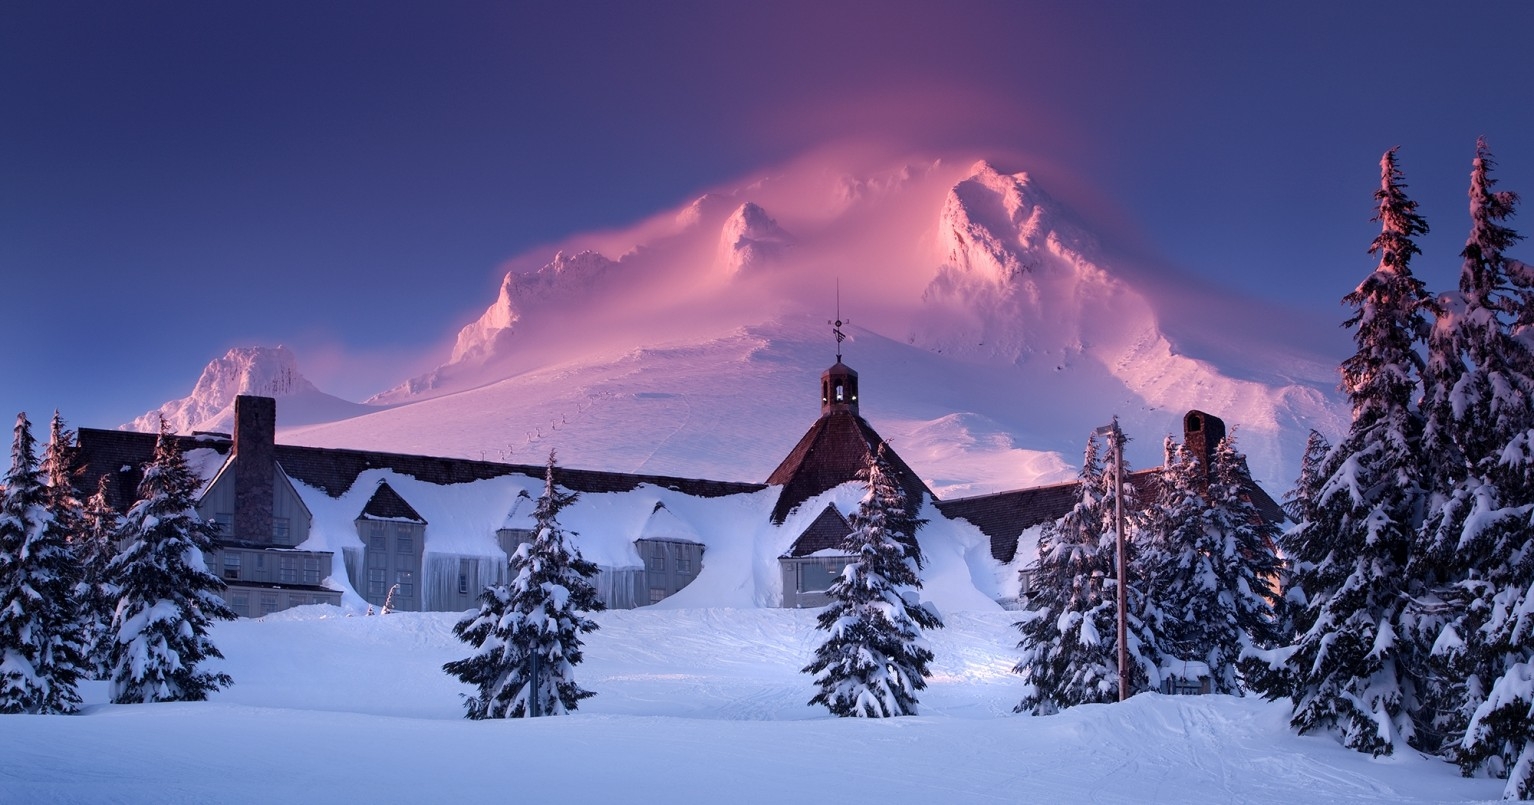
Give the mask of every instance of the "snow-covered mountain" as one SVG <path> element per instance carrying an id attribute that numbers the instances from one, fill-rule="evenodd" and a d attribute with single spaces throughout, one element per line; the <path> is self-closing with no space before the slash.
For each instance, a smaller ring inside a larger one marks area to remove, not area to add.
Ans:
<path id="1" fill-rule="evenodd" d="M 1157 301 L 1127 282 L 1088 229 L 1026 173 L 1007 173 L 984 161 L 965 167 L 928 161 L 848 174 L 800 164 L 739 190 L 713 193 L 624 232 L 579 239 L 536 270 L 508 272 L 496 302 L 462 331 L 446 364 L 375 398 L 401 407 L 340 425 L 305 428 L 293 437 L 323 445 L 363 444 L 415 451 L 534 460 L 537 452 L 556 445 L 567 461 L 586 466 L 745 480 L 762 480 L 817 413 L 817 374 L 835 358 L 829 326 L 839 287 L 852 338 L 844 347 L 848 362 L 863 374 L 865 413 L 941 494 L 972 493 L 1069 478 L 1086 433 L 1117 413 L 1140 441 L 1137 461 L 1158 462 L 1160 435 L 1176 431 L 1187 408 L 1210 410 L 1234 426 L 1260 477 L 1278 490 L 1287 487 L 1306 429 L 1339 430 L 1344 413 L 1333 396 L 1334 368 L 1329 362 L 1286 353 L 1271 332 L 1220 333 L 1228 352 L 1253 357 L 1233 372 L 1181 350 L 1159 317 Z M 1180 332 L 1200 332 L 1202 322 L 1179 320 Z"/>
<path id="2" fill-rule="evenodd" d="M 368 400 L 387 410 L 349 409 L 337 423 L 293 412 L 294 402 L 279 401 L 279 425 L 293 443 L 536 462 L 553 446 L 568 466 L 749 481 L 763 481 L 819 413 L 818 375 L 837 355 L 829 319 L 848 318 L 845 360 L 862 375 L 862 412 L 942 496 L 974 494 L 1071 478 L 1086 435 L 1117 414 L 1132 438 L 1130 460 L 1140 466 L 1159 464 L 1161 436 L 1180 432 L 1182 414 L 1197 407 L 1233 425 L 1258 478 L 1277 494 L 1292 482 L 1308 428 L 1337 434 L 1347 417 L 1334 392 L 1336 357 L 1314 358 L 1289 349 L 1277 333 L 1225 325 L 1244 318 L 1240 309 L 1168 318 L 1164 311 L 1198 309 L 1170 304 L 1132 282 L 1136 272 L 1097 241 L 1090 228 L 1027 173 L 1005 171 L 988 162 L 905 161 L 857 167 L 811 158 L 739 188 L 716 191 L 624 230 L 572 238 L 550 259 L 529 255 L 512 262 L 495 299 L 477 320 L 464 326 L 444 364 Z M 1200 353 L 1198 344 L 1219 344 L 1219 358 Z"/>
<path id="3" fill-rule="evenodd" d="M 206 365 L 189 396 L 168 402 L 125 425 L 123 429 L 151 432 L 158 430 L 162 418 L 173 431 L 184 433 L 199 431 L 227 432 L 232 426 L 234 397 L 241 394 L 268 396 L 280 399 L 283 421 L 290 425 L 333 421 L 376 410 L 322 392 L 300 373 L 294 353 L 284 346 L 234 348 Z"/>

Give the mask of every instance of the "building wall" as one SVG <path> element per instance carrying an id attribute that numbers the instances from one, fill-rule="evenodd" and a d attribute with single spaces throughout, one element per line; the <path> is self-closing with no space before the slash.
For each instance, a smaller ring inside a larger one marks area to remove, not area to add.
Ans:
<path id="1" fill-rule="evenodd" d="M 259 617 L 294 606 L 322 603 L 339 606 L 342 593 L 319 586 L 331 573 L 333 553 L 320 551 L 281 550 L 221 546 L 204 556 L 210 571 L 221 577 L 228 586 L 223 596 L 227 604 L 241 617 Z"/>
<path id="2" fill-rule="evenodd" d="M 428 553 L 423 577 L 426 611 L 460 611 L 476 608 L 484 588 L 506 582 L 506 561 L 494 557 Z"/>
<path id="3" fill-rule="evenodd" d="M 284 546 L 295 546 L 307 540 L 310 531 L 312 517 L 287 478 L 274 468 L 273 499 L 271 509 L 271 534 L 241 534 L 235 532 L 235 496 L 237 465 L 226 466 L 197 505 L 199 515 L 206 521 L 218 525 L 220 539 Z"/>
<path id="4" fill-rule="evenodd" d="M 637 600 L 635 605 L 640 606 L 656 603 L 680 591 L 694 580 L 701 569 L 704 545 L 689 541 L 652 539 L 640 539 L 635 541 L 635 546 L 644 564 L 644 588 L 635 591 Z"/>
<path id="5" fill-rule="evenodd" d="M 324 604 L 339 606 L 341 601 L 341 592 L 331 590 L 298 590 L 237 584 L 231 584 L 224 594 L 225 601 L 239 616 L 256 618 L 293 607 L 312 604 Z"/>
<path id="6" fill-rule="evenodd" d="M 389 600 L 389 591 L 398 585 L 390 605 L 396 611 L 421 611 L 423 598 L 422 577 L 425 530 L 424 524 L 397 521 L 386 521 L 362 517 L 354 521 L 363 544 L 363 576 L 355 586 L 358 593 L 373 606 L 383 607 Z"/>

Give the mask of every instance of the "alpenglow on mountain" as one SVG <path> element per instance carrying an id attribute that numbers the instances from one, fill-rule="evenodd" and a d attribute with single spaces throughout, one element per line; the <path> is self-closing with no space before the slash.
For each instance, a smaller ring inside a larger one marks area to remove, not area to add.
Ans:
<path id="1" fill-rule="evenodd" d="M 1335 395 L 1335 364 L 1299 354 L 1260 329 L 1212 334 L 1214 321 L 1163 318 L 1171 307 L 1141 289 L 1086 225 L 1026 173 L 1008 173 L 987 162 L 909 161 L 851 170 L 833 160 L 811 158 L 734 190 L 720 190 L 620 231 L 570 238 L 553 257 L 513 259 L 496 298 L 479 319 L 464 326 L 443 364 L 327 421 L 289 415 L 289 404 L 279 400 L 279 425 L 291 442 L 537 463 L 552 446 L 569 466 L 747 481 L 762 481 L 818 412 L 817 376 L 837 355 L 829 323 L 839 310 L 849 337 L 840 350 L 863 379 L 863 412 L 940 496 L 957 496 L 1070 479 L 1089 432 L 1117 415 L 1132 439 L 1129 458 L 1140 466 L 1159 464 L 1161 436 L 1178 432 L 1189 408 L 1212 412 L 1232 425 L 1258 479 L 1277 491 L 1289 488 L 1309 428 L 1336 434 L 1347 416 Z M 1190 333 L 1245 357 L 1234 366 L 1199 357 Z"/>

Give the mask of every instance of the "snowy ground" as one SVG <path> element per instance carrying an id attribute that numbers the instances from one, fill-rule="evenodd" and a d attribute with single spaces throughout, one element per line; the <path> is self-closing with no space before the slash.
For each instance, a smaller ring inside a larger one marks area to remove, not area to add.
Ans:
<path id="1" fill-rule="evenodd" d="M 1489 800 L 1501 793 L 1499 781 L 1462 779 L 1450 765 L 1408 754 L 1379 761 L 1344 749 L 1327 737 L 1297 737 L 1286 727 L 1287 707 L 1250 699 L 1142 695 L 1120 705 L 1083 707 L 1037 719 L 1010 713 L 1019 693 L 1011 612 L 948 613 L 948 628 L 932 634 L 936 676 L 922 698 L 922 716 L 873 722 L 832 717 L 803 703 L 813 694 L 801 668 L 816 641 L 812 612 L 768 609 L 637 610 L 601 613 L 578 678 L 598 693 L 569 718 L 474 723 L 461 718 L 460 685 L 439 668 L 466 651 L 449 633 L 457 614 L 396 614 L 385 617 L 344 617 L 334 608 L 316 606 L 218 626 L 215 635 L 237 684 L 203 704 L 105 705 L 105 685 L 91 682 L 81 716 L 0 716 L 0 803 L 408 802 L 493 801 L 773 802 L 798 799 L 838 802 L 1219 802 L 1414 803 Z"/>

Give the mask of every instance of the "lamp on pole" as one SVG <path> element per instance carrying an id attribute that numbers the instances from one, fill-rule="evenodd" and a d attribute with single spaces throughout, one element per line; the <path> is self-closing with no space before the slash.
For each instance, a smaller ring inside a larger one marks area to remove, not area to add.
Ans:
<path id="1" fill-rule="evenodd" d="M 1107 436 L 1111 447 L 1114 470 L 1114 484 L 1116 555 L 1117 642 L 1118 652 L 1119 700 L 1124 702 L 1129 696 L 1129 670 L 1127 644 L 1127 593 L 1126 542 L 1124 530 L 1123 503 L 1123 434 L 1115 416 L 1112 422 L 1095 430 L 1094 434 Z"/>

